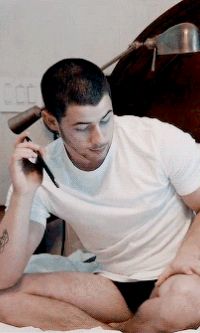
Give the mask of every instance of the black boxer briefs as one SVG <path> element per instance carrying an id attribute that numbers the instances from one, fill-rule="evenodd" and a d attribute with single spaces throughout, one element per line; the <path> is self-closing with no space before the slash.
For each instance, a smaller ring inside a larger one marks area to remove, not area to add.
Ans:
<path id="1" fill-rule="evenodd" d="M 120 292 L 125 300 L 127 304 L 127 305 L 132 312 L 135 313 L 140 305 L 149 298 L 151 293 L 154 288 L 156 281 L 157 280 L 147 280 L 147 281 L 127 282 L 121 282 L 113 281 L 113 282 Z"/>

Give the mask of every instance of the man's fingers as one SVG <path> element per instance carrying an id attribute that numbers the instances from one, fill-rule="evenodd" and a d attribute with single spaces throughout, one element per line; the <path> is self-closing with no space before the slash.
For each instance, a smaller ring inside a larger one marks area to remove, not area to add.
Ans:
<path id="1" fill-rule="evenodd" d="M 167 267 L 165 271 L 161 274 L 156 283 L 156 287 L 158 287 L 171 276 L 177 274 L 185 273 L 185 274 L 187 273 L 182 270 L 178 268 L 175 269 L 174 267 L 170 266 L 168 267 Z"/>
<path id="2" fill-rule="evenodd" d="M 157 281 L 155 285 L 157 286 L 155 287 L 158 287 L 169 277 L 174 274 L 172 270 L 169 268 L 165 270 L 160 276 Z"/>
<path id="3" fill-rule="evenodd" d="M 19 144 L 23 142 L 25 139 L 25 138 L 29 136 L 29 133 L 28 132 L 24 132 L 19 135 L 17 137 L 15 141 L 15 147 Z"/>
<path id="4" fill-rule="evenodd" d="M 162 283 L 167 280 L 170 276 L 178 274 L 183 274 L 190 275 L 196 273 L 194 274 L 200 275 L 200 266 L 195 266 L 193 267 L 183 267 L 179 269 L 180 268 L 175 269 L 170 267 L 170 268 L 167 269 L 161 274 L 156 283 L 156 287 L 157 287 L 161 286 Z"/>
<path id="5" fill-rule="evenodd" d="M 15 148 L 26 148 L 26 147 L 31 149 L 35 151 L 39 151 L 41 149 L 40 145 L 37 144 L 32 142 L 31 140 L 29 141 L 25 139 L 27 138 L 29 134 L 28 132 L 24 132 L 20 134 L 17 138 L 15 142 Z"/>
<path id="6" fill-rule="evenodd" d="M 159 277 L 159 278 L 155 284 L 156 287 L 160 287 L 163 282 L 169 277 L 167 276 L 171 276 L 169 275 L 163 275 Z"/>
<path id="7" fill-rule="evenodd" d="M 27 140 L 28 134 L 28 132 L 24 132 L 17 137 L 15 144 L 15 150 L 13 156 L 14 159 L 19 160 L 23 158 L 35 158 L 37 157 L 36 153 L 37 154 L 42 152 L 42 148 L 37 144 L 33 143 L 31 140 Z"/>

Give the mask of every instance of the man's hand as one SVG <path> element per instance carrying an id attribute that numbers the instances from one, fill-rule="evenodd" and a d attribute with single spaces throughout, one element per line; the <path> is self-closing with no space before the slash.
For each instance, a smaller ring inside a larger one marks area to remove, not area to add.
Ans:
<path id="1" fill-rule="evenodd" d="M 178 256 L 170 263 L 159 277 L 156 283 L 157 288 L 158 287 L 166 280 L 171 276 L 177 274 L 184 274 L 188 275 L 195 274 L 200 275 L 200 257 L 198 260 L 198 258 L 191 255 L 186 255 L 188 256 Z"/>
<path id="2" fill-rule="evenodd" d="M 10 162 L 10 172 L 12 180 L 13 188 L 13 192 L 20 194 L 25 194 L 34 192 L 42 182 L 42 167 L 36 163 L 36 165 L 28 160 L 37 157 L 37 152 L 42 153 L 40 146 L 31 142 L 27 142 L 25 139 L 28 133 L 22 133 L 17 139 L 15 145 L 15 149 Z"/>

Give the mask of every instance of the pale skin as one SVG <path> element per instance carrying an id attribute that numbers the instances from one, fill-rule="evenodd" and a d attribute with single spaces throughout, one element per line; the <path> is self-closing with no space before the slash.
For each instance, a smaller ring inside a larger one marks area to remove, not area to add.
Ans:
<path id="1" fill-rule="evenodd" d="M 29 274 L 23 275 L 24 268 L 41 239 L 45 230 L 39 223 L 33 222 L 29 223 L 29 214 L 35 192 L 42 182 L 42 173 L 34 170 L 25 173 L 22 164 L 22 160 L 36 156 L 41 149 L 38 145 L 24 140 L 27 133 L 23 133 L 17 139 L 10 165 L 10 170 L 13 186 L 13 192 L 10 205 L 0 225 L 0 237 L 2 237 L 0 256 L 0 265 L 2 274 L 0 276 L 0 321 L 17 326 L 34 326 L 42 329 L 67 330 L 100 326 L 107 329 L 115 328 L 129 333 L 143 333 L 172 332 L 190 327 L 197 328 L 200 324 L 200 257 L 200 189 L 182 198 L 185 204 L 197 213 L 186 237 L 173 261 L 160 276 L 149 300 L 143 303 L 134 316 L 130 311 L 119 291 L 111 281 L 104 277 L 88 273 L 69 273 Z M 107 154 L 112 140 L 113 126 L 113 119 L 112 104 L 109 96 L 105 94 L 97 106 L 83 106 L 71 105 L 60 123 L 45 110 L 43 115 L 51 128 L 59 131 L 65 145 L 66 150 L 73 163 L 80 169 L 88 171 L 93 170 L 100 166 Z"/>

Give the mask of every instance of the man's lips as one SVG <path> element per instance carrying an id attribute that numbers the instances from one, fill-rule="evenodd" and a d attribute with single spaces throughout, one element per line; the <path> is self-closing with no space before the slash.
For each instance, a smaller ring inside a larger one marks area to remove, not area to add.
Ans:
<path id="1" fill-rule="evenodd" d="M 100 153 L 104 151 L 107 146 L 107 144 L 101 147 L 93 148 L 88 149 L 93 152 L 97 152 L 98 153 L 99 152 Z"/>

